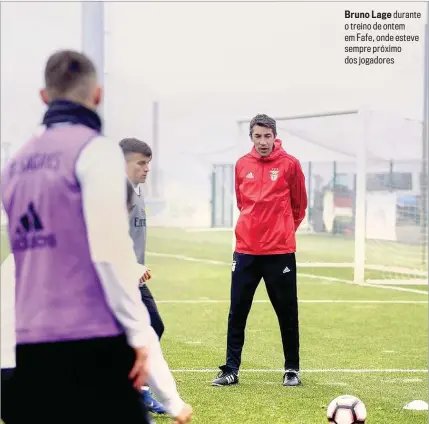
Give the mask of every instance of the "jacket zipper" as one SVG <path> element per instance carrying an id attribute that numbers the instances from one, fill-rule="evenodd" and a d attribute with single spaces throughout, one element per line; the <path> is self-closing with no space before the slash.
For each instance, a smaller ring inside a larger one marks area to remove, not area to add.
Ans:
<path id="1" fill-rule="evenodd" d="M 265 162 L 262 162 L 262 175 L 261 180 L 260 193 L 258 199 L 258 204 L 262 197 L 263 186 L 264 182 L 264 178 Z M 258 248 L 258 253 L 260 250 L 260 248 Z M 260 242 L 260 237 L 258 237 L 258 238 Z"/>
<path id="2" fill-rule="evenodd" d="M 262 178 L 259 197 L 258 198 L 258 202 L 261 198 L 263 186 L 264 179 L 263 181 L 264 176 L 264 172 L 265 162 L 262 162 Z"/>

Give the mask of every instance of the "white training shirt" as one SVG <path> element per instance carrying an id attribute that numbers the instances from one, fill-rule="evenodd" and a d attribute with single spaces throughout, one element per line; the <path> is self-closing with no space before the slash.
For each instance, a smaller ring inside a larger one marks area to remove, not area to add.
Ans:
<path id="1" fill-rule="evenodd" d="M 125 159 L 119 144 L 104 137 L 97 137 L 82 150 L 76 164 L 76 175 L 81 187 L 83 208 L 87 230 L 91 256 L 98 273 L 109 304 L 114 314 L 125 330 L 129 344 L 134 347 L 147 347 L 149 351 L 149 379 L 148 384 L 158 399 L 172 416 L 177 416 L 185 404 L 178 394 L 175 381 L 163 356 L 158 338 L 150 323 L 148 311 L 142 302 L 138 288 L 139 281 L 146 268 L 136 262 L 132 241 L 129 235 L 128 212 L 126 206 L 126 184 Z M 2 353 L 1 365 L 11 364 L 11 358 L 15 359 L 15 331 L 4 333 L 8 340 L 3 340 L 3 325 L 14 328 L 14 300 L 15 273 L 10 271 L 10 260 L 5 269 L 8 275 L 13 275 L 13 279 L 3 277 L 3 265 L 2 269 L 2 328 Z M 3 302 L 13 306 L 5 309 L 5 314 L 12 314 L 13 318 L 3 318 Z M 3 296 L 3 286 L 5 286 L 6 296 Z"/>

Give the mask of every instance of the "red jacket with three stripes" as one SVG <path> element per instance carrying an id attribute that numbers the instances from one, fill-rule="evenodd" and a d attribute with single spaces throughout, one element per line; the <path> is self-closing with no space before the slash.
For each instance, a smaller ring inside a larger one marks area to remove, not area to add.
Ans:
<path id="1" fill-rule="evenodd" d="M 299 161 L 283 149 L 281 140 L 275 140 L 274 148 L 270 155 L 263 157 L 253 147 L 252 151 L 238 160 L 235 167 L 235 188 L 238 208 L 240 212 L 239 218 L 235 228 L 236 242 L 236 251 L 240 253 L 258 255 L 266 255 L 292 253 L 296 251 L 296 242 L 295 233 L 305 216 L 307 205 L 307 196 L 305 184 L 305 178 Z"/>

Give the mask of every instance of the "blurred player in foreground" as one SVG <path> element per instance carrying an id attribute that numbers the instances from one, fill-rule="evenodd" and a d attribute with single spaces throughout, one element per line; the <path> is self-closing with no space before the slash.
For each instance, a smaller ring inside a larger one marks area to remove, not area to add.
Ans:
<path id="1" fill-rule="evenodd" d="M 25 423 L 34 422 L 47 424 L 144 423 L 150 421 L 141 406 L 137 390 L 147 381 L 179 424 L 190 422 L 191 410 L 178 395 L 174 380 L 163 357 L 157 336 L 150 325 L 148 312 L 140 300 L 137 283 L 147 270 L 136 263 L 128 230 L 128 218 L 125 204 L 126 192 L 124 158 L 118 145 L 102 136 L 102 123 L 95 110 L 101 99 L 101 89 L 98 84 L 94 65 L 85 55 L 71 51 L 60 51 L 50 56 L 45 69 L 45 86 L 40 95 L 48 107 L 43 119 L 43 125 L 9 162 L 2 176 L 2 201 L 8 217 L 8 234 L 16 269 L 16 367 L 14 375 L 13 418 L 11 422 Z"/>
<path id="2" fill-rule="evenodd" d="M 304 218 L 307 205 L 307 199 L 304 176 L 299 161 L 284 150 L 281 141 L 277 139 L 276 124 L 275 120 L 265 115 L 258 115 L 250 122 L 250 138 L 254 145 L 251 152 L 239 159 L 235 167 L 235 188 L 238 208 L 240 213 L 235 229 L 236 243 L 232 266 L 231 301 L 228 322 L 226 364 L 220 367 L 221 371 L 211 385 L 218 386 L 237 384 L 245 333 L 246 321 L 252 305 L 254 294 L 262 278 L 265 282 L 268 295 L 278 317 L 283 345 L 285 363 L 284 386 L 298 386 L 301 382 L 299 375 L 299 334 L 296 267 L 296 242 L 295 233 Z"/>
<path id="3" fill-rule="evenodd" d="M 149 164 L 152 158 L 152 151 L 148 144 L 135 138 L 124 138 L 120 143 L 126 162 L 126 172 L 132 189 L 130 202 L 128 206 L 129 214 L 129 232 L 133 242 L 135 255 L 139 264 L 145 266 L 146 238 L 146 211 L 144 199 L 140 184 L 145 183 L 149 170 Z M 150 268 L 142 278 L 139 287 L 142 302 L 144 303 L 149 313 L 151 324 L 160 340 L 165 328 L 153 296 L 147 285 L 147 280 L 151 279 Z M 162 414 L 166 413 L 164 406 L 154 398 L 151 395 L 149 387 L 144 386 L 142 390 L 142 399 L 148 410 L 153 413 Z"/>

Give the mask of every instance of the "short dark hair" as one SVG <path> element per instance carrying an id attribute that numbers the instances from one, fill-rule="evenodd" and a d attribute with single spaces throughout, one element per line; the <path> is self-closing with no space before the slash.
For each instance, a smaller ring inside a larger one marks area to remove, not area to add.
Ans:
<path id="1" fill-rule="evenodd" d="M 252 131 L 254 126 L 260 126 L 271 129 L 275 137 L 277 135 L 276 126 L 276 121 L 272 118 L 267 115 L 263 114 L 258 114 L 252 119 L 250 123 L 249 134 L 252 135 Z"/>
<path id="2" fill-rule="evenodd" d="M 152 151 L 150 147 L 147 143 L 136 138 L 125 138 L 119 142 L 120 146 L 125 156 L 126 155 L 132 153 L 142 153 L 145 157 L 152 158 Z"/>
<path id="3" fill-rule="evenodd" d="M 97 76 L 95 67 L 92 61 L 85 55 L 76 51 L 68 50 L 61 50 L 51 55 L 46 63 L 44 76 L 45 80 L 45 86 L 52 99 L 60 98 L 68 94 L 72 93 L 82 98 L 88 97 L 91 85 Z"/>

